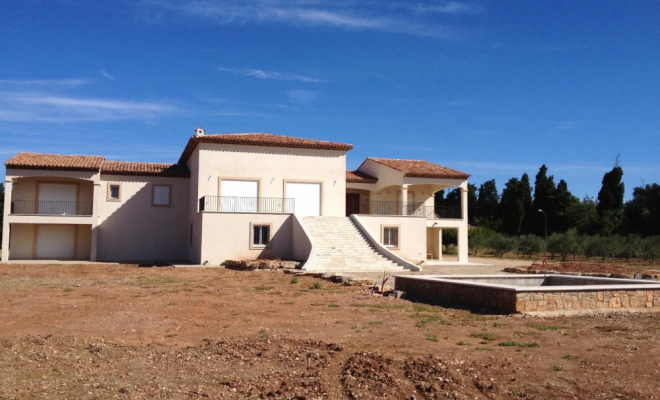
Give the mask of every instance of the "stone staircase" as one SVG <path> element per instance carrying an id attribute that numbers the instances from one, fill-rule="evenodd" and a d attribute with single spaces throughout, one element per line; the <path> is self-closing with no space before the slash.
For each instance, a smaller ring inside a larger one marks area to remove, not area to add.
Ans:
<path id="1" fill-rule="evenodd" d="M 312 238 L 316 246 L 316 257 L 310 271 L 330 271 L 334 272 L 349 271 L 403 271 L 405 268 L 381 255 L 371 244 L 349 217 L 301 217 L 302 222 Z"/>

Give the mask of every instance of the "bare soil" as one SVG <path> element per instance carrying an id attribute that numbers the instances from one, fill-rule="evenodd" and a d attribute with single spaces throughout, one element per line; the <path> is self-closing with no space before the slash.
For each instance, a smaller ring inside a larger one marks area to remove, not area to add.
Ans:
<path id="1" fill-rule="evenodd" d="M 579 272 L 590 273 L 613 274 L 660 274 L 660 264 L 655 264 L 643 263 L 636 261 L 627 262 L 622 260 L 620 261 L 601 262 L 593 261 L 576 261 L 551 263 L 548 265 L 534 265 L 529 268 L 531 270 L 551 270 L 559 272 Z"/>
<path id="2" fill-rule="evenodd" d="M 640 314 L 542 318 L 480 314 L 466 310 L 452 309 L 372 296 L 367 288 L 342 286 L 304 276 L 292 284 L 292 277 L 279 272 L 249 272 L 196 268 L 145 268 L 111 265 L 10 265 L 0 265 L 0 399 L 152 399 L 224 398 L 315 399 L 660 399 L 660 317 L 656 314 Z"/>

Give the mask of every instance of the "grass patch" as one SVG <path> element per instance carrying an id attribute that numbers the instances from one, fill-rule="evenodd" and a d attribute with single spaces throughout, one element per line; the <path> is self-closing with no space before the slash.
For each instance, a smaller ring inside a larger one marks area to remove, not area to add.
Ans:
<path id="1" fill-rule="evenodd" d="M 269 334 L 267 330 L 262 328 L 262 329 L 259 330 L 258 334 L 259 338 L 263 339 L 267 339 L 269 338 Z"/>
<path id="2" fill-rule="evenodd" d="M 433 334 L 427 334 L 426 336 L 426 340 L 428 341 L 432 341 L 437 342 L 438 340 L 438 339 L 437 335 Z"/>
<path id="3" fill-rule="evenodd" d="M 315 282 L 311 287 L 310 285 L 310 289 L 313 290 L 320 290 L 322 287 L 321 283 L 317 282 Z"/>
<path id="4" fill-rule="evenodd" d="M 299 278 L 294 276 L 291 280 L 290 282 L 291 284 L 295 284 L 299 283 Z"/>
<path id="5" fill-rule="evenodd" d="M 482 339 L 485 343 L 482 342 L 482 344 L 486 344 L 493 341 L 497 339 L 497 338 L 494 334 L 490 333 L 475 333 L 470 335 L 471 337 L 476 338 Z"/>
<path id="6" fill-rule="evenodd" d="M 69 288 L 71 287 L 67 287 L 63 289 L 63 292 L 71 292 L 75 289 Z"/>
<path id="7" fill-rule="evenodd" d="M 430 324 L 439 325 L 452 325 L 447 321 L 439 316 L 424 316 L 414 325 L 417 327 L 424 327 Z"/>
<path id="8" fill-rule="evenodd" d="M 286 305 L 293 305 L 296 303 L 292 302 L 284 302 L 281 304 Z"/>
<path id="9" fill-rule="evenodd" d="M 328 307 L 331 308 L 338 308 L 341 307 L 337 304 L 329 304 Z"/>
<path id="10" fill-rule="evenodd" d="M 172 338 L 178 335 L 176 334 L 169 334 L 164 336 L 167 338 Z"/>
<path id="11" fill-rule="evenodd" d="M 523 336 L 538 336 L 541 334 L 537 332 L 515 331 L 514 331 L 515 336 L 516 335 Z"/>
<path id="12" fill-rule="evenodd" d="M 538 324 L 530 323 L 526 325 L 531 328 L 543 331 L 549 330 L 551 331 L 555 331 L 560 329 L 559 327 L 548 325 L 542 324 Z"/>
<path id="13" fill-rule="evenodd" d="M 481 351 L 492 351 L 492 349 L 487 347 L 477 347 L 476 350 Z"/>
<path id="14" fill-rule="evenodd" d="M 371 325 L 380 325 L 384 322 L 382 321 L 376 320 L 378 321 L 369 321 L 368 324 Z"/>
<path id="15" fill-rule="evenodd" d="M 533 342 L 534 343 L 523 343 L 512 341 L 510 342 L 503 342 L 499 343 L 499 346 L 508 347 L 513 347 L 532 348 L 537 348 L 541 346 L 537 343 Z"/>
<path id="16" fill-rule="evenodd" d="M 555 371 L 563 371 L 563 367 L 559 366 L 554 366 L 553 369 Z"/>
<path id="17" fill-rule="evenodd" d="M 265 286 L 261 285 L 263 286 L 258 286 L 254 287 L 254 289 L 260 291 L 265 291 L 270 290 L 274 287 L 272 286 Z"/>
<path id="18" fill-rule="evenodd" d="M 561 357 L 562 359 L 569 360 L 578 360 L 579 358 L 579 357 L 571 355 L 565 355 Z"/>
<path id="19" fill-rule="evenodd" d="M 471 343 L 470 343 L 466 341 L 460 341 L 456 344 L 463 346 L 471 346 Z"/>
<path id="20" fill-rule="evenodd" d="M 327 304 L 325 303 L 312 303 L 309 305 L 314 306 L 324 306 Z"/>

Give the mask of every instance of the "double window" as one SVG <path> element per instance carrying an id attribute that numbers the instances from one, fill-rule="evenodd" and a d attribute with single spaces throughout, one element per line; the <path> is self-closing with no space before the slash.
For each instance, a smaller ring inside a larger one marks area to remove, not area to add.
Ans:
<path id="1" fill-rule="evenodd" d="M 251 235 L 250 248 L 264 248 L 268 245 L 270 241 L 271 229 L 271 224 L 251 224 Z"/>

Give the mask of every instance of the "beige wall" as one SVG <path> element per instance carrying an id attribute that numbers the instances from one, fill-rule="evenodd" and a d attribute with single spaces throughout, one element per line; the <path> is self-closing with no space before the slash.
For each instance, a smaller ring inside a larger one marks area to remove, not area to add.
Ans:
<path id="1" fill-rule="evenodd" d="M 345 216 L 345 188 L 346 154 L 342 151 L 337 151 L 281 148 L 252 146 L 208 144 L 203 143 L 198 146 L 199 158 L 199 197 L 206 195 L 218 196 L 219 178 L 255 178 L 261 180 L 259 191 L 261 197 L 283 197 L 285 180 L 297 180 L 323 183 L 323 204 L 322 215 L 331 216 Z"/>
<path id="2" fill-rule="evenodd" d="M 40 170 L 18 169 L 8 168 L 6 171 L 6 179 L 13 179 L 25 177 L 40 178 L 62 178 L 86 180 L 98 182 L 100 178 L 100 173 L 97 171 L 68 171 L 46 170 Z"/>
<path id="3" fill-rule="evenodd" d="M 274 259 L 274 258 L 293 259 L 293 229 L 292 216 L 285 214 L 222 213 L 204 212 L 202 216 L 203 222 L 201 256 L 202 263 L 207 262 L 211 265 L 218 265 L 227 260 Z M 258 223 L 271 224 L 271 239 L 269 245 L 264 249 L 250 250 L 250 233 L 251 223 Z"/>
<path id="4" fill-rule="evenodd" d="M 190 183 L 188 178 L 149 177 L 138 176 L 103 175 L 99 193 L 98 250 L 98 261 L 179 261 L 188 259 L 189 219 L 188 211 Z M 152 207 L 152 188 L 154 184 L 171 184 L 171 207 Z M 117 202 L 107 200 L 108 183 L 121 183 L 121 201 Z"/>
<path id="5" fill-rule="evenodd" d="M 35 234 L 40 224 L 11 224 L 11 232 L 9 260 L 26 260 L 35 258 Z M 91 225 L 77 225 L 76 250 L 76 260 L 89 260 L 91 253 Z"/>
<path id="6" fill-rule="evenodd" d="M 381 228 L 383 225 L 400 227 L 399 242 L 399 249 L 393 249 L 391 251 L 410 261 L 418 261 L 426 259 L 427 232 L 426 227 L 426 219 L 422 217 L 398 216 L 361 215 L 360 220 L 372 236 L 382 242 L 381 233 Z"/>
<path id="7" fill-rule="evenodd" d="M 197 148 L 193 153 L 189 159 L 187 165 L 190 171 L 191 175 L 189 179 L 188 208 L 187 206 L 188 223 L 192 224 L 193 232 L 192 245 L 190 242 L 190 236 L 186 242 L 188 259 L 192 263 L 202 264 L 201 252 L 203 225 L 202 214 L 198 212 L 199 206 L 198 201 L 201 196 L 199 194 L 199 151 Z M 188 234 L 190 234 L 190 224 L 188 227 Z"/>

